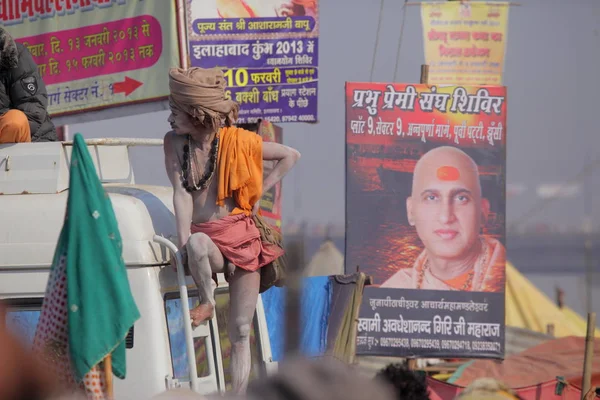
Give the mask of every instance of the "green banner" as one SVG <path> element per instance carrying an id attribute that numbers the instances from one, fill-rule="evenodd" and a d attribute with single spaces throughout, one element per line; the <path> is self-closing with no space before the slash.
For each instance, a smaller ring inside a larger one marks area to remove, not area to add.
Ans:
<path id="1" fill-rule="evenodd" d="M 53 116 L 163 98 L 169 94 L 167 74 L 168 68 L 180 65 L 179 58 L 175 1 L 171 0 L 0 0 L 0 23 L 17 41 L 28 47 L 48 89 L 48 110 Z"/>

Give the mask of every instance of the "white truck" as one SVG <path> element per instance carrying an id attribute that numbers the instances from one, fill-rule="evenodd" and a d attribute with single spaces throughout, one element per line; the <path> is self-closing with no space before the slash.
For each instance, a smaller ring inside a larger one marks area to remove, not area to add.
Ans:
<path id="1" fill-rule="evenodd" d="M 191 328 L 188 311 L 198 299 L 193 281 L 180 270 L 176 272 L 170 267 L 170 259 L 175 250 L 176 233 L 171 187 L 136 185 L 129 155 L 129 146 L 162 146 L 162 139 L 94 139 L 86 141 L 99 177 L 109 195 L 115 212 L 123 242 L 123 255 L 127 268 L 130 285 L 141 316 L 127 336 L 127 376 L 125 380 L 114 379 L 115 399 L 147 399 L 172 388 L 188 386 L 202 394 L 226 391 L 231 382 L 227 372 L 230 358 L 230 344 L 227 337 L 228 287 L 221 275 L 216 293 L 216 317 L 195 329 Z M 31 343 L 39 316 L 50 268 L 65 212 L 68 190 L 71 143 L 67 142 L 0 145 L 0 300 L 9 306 L 8 323 L 27 343 Z M 272 372 L 277 366 L 273 363 L 263 306 L 259 299 L 253 325 L 251 342 L 253 362 L 251 379 Z"/>

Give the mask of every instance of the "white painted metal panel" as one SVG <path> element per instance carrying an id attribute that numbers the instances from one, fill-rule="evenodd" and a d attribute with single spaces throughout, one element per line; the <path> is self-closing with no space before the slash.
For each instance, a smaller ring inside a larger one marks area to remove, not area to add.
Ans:
<path id="1" fill-rule="evenodd" d="M 63 224 L 68 192 L 63 192 L 58 194 L 16 195 L 0 196 L 0 269 L 8 267 L 49 267 L 52 261 L 56 244 Z M 172 201 L 172 189 L 164 187 L 117 185 L 105 185 L 110 197 L 123 241 L 123 256 L 127 265 L 151 265 L 164 264 L 170 260 L 169 254 L 159 245 L 153 242 L 153 236 L 156 234 L 175 241 L 176 232 Z"/>
<path id="2" fill-rule="evenodd" d="M 64 155 L 63 146 L 59 143 L 28 143 L 0 145 L 0 193 L 4 195 L 27 193 L 56 193 L 66 189 L 67 183 L 64 173 L 66 162 Z"/>

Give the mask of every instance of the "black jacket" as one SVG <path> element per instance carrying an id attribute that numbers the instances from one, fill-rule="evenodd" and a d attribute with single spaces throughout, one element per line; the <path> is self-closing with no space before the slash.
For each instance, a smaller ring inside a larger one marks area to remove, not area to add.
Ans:
<path id="1" fill-rule="evenodd" d="M 0 28 L 0 115 L 11 109 L 16 109 L 21 111 L 27 116 L 30 126 L 32 142 L 57 141 L 56 129 L 47 111 L 48 96 L 45 85 L 39 74 L 38 69 L 28 49 L 21 44 L 16 42 L 4 29 Z"/>

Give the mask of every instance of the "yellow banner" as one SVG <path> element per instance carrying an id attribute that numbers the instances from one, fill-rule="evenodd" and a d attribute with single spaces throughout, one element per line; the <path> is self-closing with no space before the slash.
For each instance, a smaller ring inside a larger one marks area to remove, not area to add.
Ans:
<path id="1" fill-rule="evenodd" d="M 0 0 L 0 24 L 19 42 L 29 48 L 48 91 L 48 110 L 53 116 L 163 98 L 169 94 L 167 68 L 181 65 L 179 59 L 175 0 L 56 0 L 50 1 Z"/>
<path id="2" fill-rule="evenodd" d="M 421 11 L 424 39 L 425 61 L 429 66 L 429 84 L 502 85 L 502 79 L 505 54 L 509 7 L 509 2 L 496 2 L 492 3 L 478 2 L 456 2 L 441 3 L 421 3 Z"/>

